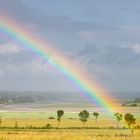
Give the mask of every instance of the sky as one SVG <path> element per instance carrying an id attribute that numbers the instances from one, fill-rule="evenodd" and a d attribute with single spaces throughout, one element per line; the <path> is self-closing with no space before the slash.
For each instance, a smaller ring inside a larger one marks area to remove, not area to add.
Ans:
<path id="1" fill-rule="evenodd" d="M 22 25 L 28 30 L 39 37 L 53 45 L 59 52 L 58 53 L 62 54 L 70 61 L 74 61 L 77 63 L 81 63 L 88 73 L 102 86 L 106 89 L 112 92 L 129 93 L 140 91 L 140 8 L 139 10 L 140 1 L 138 0 L 95 0 L 34 0 L 0 0 L 0 14 L 9 17 L 14 21 L 16 21 Z M 78 91 L 77 87 L 70 82 L 66 76 L 65 78 L 60 71 L 47 63 L 29 50 L 24 49 L 13 43 L 13 39 L 5 40 L 0 34 L 0 90 L 16 90 L 23 91 L 27 90 L 40 91 Z"/>

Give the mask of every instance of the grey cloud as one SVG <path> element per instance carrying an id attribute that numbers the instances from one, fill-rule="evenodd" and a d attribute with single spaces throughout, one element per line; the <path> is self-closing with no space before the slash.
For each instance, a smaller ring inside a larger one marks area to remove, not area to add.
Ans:
<path id="1" fill-rule="evenodd" d="M 90 44 L 83 48 L 78 56 L 80 58 L 82 58 L 82 63 L 84 60 L 84 65 L 87 69 L 87 70 L 90 74 L 92 76 L 100 83 L 105 86 L 105 87 L 111 91 L 119 91 L 117 92 L 124 91 L 128 92 L 135 91 L 139 91 L 139 86 L 138 86 L 140 75 L 140 54 L 136 53 L 132 48 L 119 46 L 115 46 L 110 45 L 100 46 L 93 44 L 94 45 Z"/>
<path id="2" fill-rule="evenodd" d="M 108 66 L 120 67 L 131 66 L 129 67 L 135 66 L 139 66 L 140 62 L 140 55 L 135 53 L 131 48 L 126 48 L 119 46 L 105 45 L 107 46 L 101 46 L 91 45 L 92 44 L 88 45 L 82 50 L 81 49 L 80 55 L 82 55 L 86 57 L 88 57 L 88 64 L 98 64 Z"/>
<path id="3" fill-rule="evenodd" d="M 38 11 L 28 7 L 21 1 L 13 0 L 16 2 L 10 1 L 5 0 L 7 1 L 2 0 L 0 7 L 0 12 L 6 13 L 10 14 L 12 18 L 17 20 L 18 18 L 18 21 L 22 21 L 26 24 L 24 25 L 31 24 L 35 24 L 43 31 L 50 31 L 48 30 L 59 32 L 77 32 L 87 30 L 85 31 L 98 30 L 108 30 L 117 29 L 119 28 L 112 25 L 106 24 L 96 21 L 90 21 L 74 20 L 67 16 L 48 16 L 47 13 L 42 13 Z"/>
<path id="4" fill-rule="evenodd" d="M 0 0 L 0 13 L 2 13 L 4 15 L 8 14 L 8 16 L 9 16 L 16 19 L 16 18 L 20 18 L 21 17 L 26 16 L 26 20 L 28 16 L 28 10 L 23 4 L 21 0 L 9 0 L 11 1 L 7 0 Z"/>
<path id="5" fill-rule="evenodd" d="M 14 53 L 5 54 L 1 54 L 0 57 L 0 63 L 3 64 L 18 65 L 22 65 L 26 63 L 28 63 L 34 59 L 35 57 L 36 59 L 36 55 L 33 53 L 27 50 L 23 50 L 19 52 L 12 54 Z"/>

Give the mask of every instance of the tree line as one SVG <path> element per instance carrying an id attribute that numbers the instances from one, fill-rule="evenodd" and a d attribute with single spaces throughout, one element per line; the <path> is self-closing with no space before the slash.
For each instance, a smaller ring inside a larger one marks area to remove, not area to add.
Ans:
<path id="1" fill-rule="evenodd" d="M 126 123 L 127 124 L 129 129 L 132 130 L 133 133 L 133 129 L 132 126 L 136 124 L 136 119 L 133 114 L 129 113 L 127 113 L 124 115 L 122 115 L 122 114 L 118 112 L 114 114 L 114 116 L 116 119 L 116 128 L 120 128 L 119 127 L 120 122 L 124 119 Z M 90 114 L 87 110 L 83 110 L 77 115 L 79 115 L 79 119 L 82 123 L 84 128 L 86 127 L 86 124 L 90 115 Z M 64 111 L 62 110 L 58 110 L 57 113 L 58 129 L 60 126 L 60 125 L 62 118 L 64 115 Z M 93 112 L 92 114 L 95 119 L 95 128 L 99 128 L 98 125 L 98 119 L 100 115 L 98 112 Z M 2 123 L 2 119 L 0 116 L 0 127 L 3 125 L 1 125 Z M 18 125 L 16 121 L 15 123 L 15 127 L 13 128 L 18 128 Z M 46 128 L 51 128 L 51 125 L 49 124 L 47 124 Z M 49 117 L 49 119 L 56 119 L 53 117 Z"/>
<path id="2" fill-rule="evenodd" d="M 129 113 L 127 113 L 123 116 L 121 113 L 118 112 L 114 114 L 114 118 L 115 117 L 117 122 L 116 127 L 117 128 L 119 128 L 119 124 L 121 120 L 122 122 L 123 117 L 125 118 L 124 119 L 126 123 L 127 124 L 129 129 L 131 129 L 133 125 L 137 124 L 136 123 L 136 119 L 133 114 Z M 86 123 L 87 122 L 90 115 L 88 111 L 86 110 L 81 111 L 79 114 L 78 113 L 80 121 L 82 122 L 84 127 L 85 127 Z M 58 126 L 60 125 L 61 119 L 64 114 L 64 111 L 62 110 L 58 110 L 57 112 L 57 116 Z M 99 118 L 100 114 L 97 112 L 94 112 L 92 113 L 95 119 L 95 128 L 99 127 L 97 125 L 98 116 Z"/>

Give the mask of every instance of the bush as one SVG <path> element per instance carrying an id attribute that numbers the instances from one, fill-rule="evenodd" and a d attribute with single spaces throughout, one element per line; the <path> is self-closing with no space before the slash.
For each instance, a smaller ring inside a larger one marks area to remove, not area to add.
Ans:
<path id="1" fill-rule="evenodd" d="M 30 124 L 29 129 L 32 129 L 34 127 L 31 125 Z"/>
<path id="2" fill-rule="evenodd" d="M 137 129 L 140 129 L 140 125 L 138 125 L 133 128 Z"/>
<path id="3" fill-rule="evenodd" d="M 49 124 L 46 124 L 45 128 L 48 129 L 52 128 L 51 124 L 47 123 Z"/>
<path id="4" fill-rule="evenodd" d="M 123 125 L 123 129 L 126 129 L 125 125 L 124 127 Z"/>
<path id="5" fill-rule="evenodd" d="M 75 118 L 70 117 L 70 118 L 67 119 L 71 120 L 76 120 L 76 118 Z"/>
<path id="6" fill-rule="evenodd" d="M 51 117 L 48 118 L 50 119 L 55 119 L 55 118 L 51 116 Z"/>
<path id="7" fill-rule="evenodd" d="M 138 104 L 132 104 L 129 106 L 134 107 L 138 106 L 136 105 Z"/>

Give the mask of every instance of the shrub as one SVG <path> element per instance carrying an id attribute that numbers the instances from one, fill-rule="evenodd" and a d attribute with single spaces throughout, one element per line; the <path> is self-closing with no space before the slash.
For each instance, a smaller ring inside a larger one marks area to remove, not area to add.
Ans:
<path id="1" fill-rule="evenodd" d="M 56 119 L 52 116 L 50 117 L 48 118 L 50 119 Z"/>
<path id="2" fill-rule="evenodd" d="M 51 124 L 47 123 L 45 127 L 47 129 L 48 129 L 52 128 Z"/>
<path id="3" fill-rule="evenodd" d="M 18 128 L 18 124 L 16 120 L 14 128 Z"/>
<path id="4" fill-rule="evenodd" d="M 138 104 L 132 104 L 129 106 L 134 107 L 138 106 L 136 105 Z"/>

